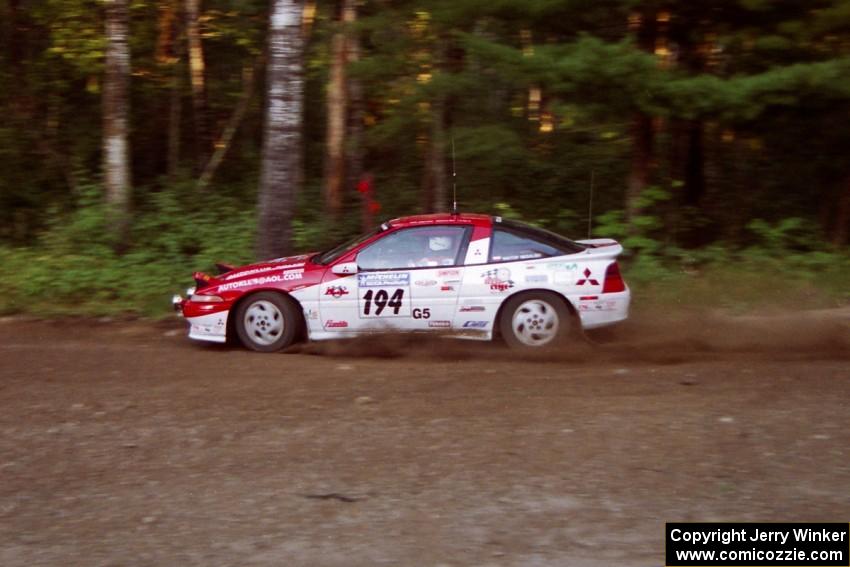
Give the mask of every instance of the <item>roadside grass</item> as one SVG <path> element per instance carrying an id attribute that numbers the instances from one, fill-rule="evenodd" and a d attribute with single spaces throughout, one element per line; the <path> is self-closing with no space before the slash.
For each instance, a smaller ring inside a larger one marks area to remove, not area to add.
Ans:
<path id="1" fill-rule="evenodd" d="M 834 308 L 850 305 L 850 264 L 845 256 L 833 266 L 809 271 L 793 261 L 775 261 L 767 263 L 755 260 L 740 259 L 731 263 L 711 264 L 697 268 L 668 267 L 648 273 L 639 270 L 625 269 L 625 277 L 633 292 L 633 307 L 640 310 L 717 309 L 739 314 L 757 311 L 779 311 Z"/>

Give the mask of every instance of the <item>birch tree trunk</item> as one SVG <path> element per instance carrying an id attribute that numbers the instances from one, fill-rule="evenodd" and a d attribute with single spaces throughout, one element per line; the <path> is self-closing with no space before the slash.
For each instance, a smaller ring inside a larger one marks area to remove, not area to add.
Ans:
<path id="1" fill-rule="evenodd" d="M 107 0 L 105 30 L 107 40 L 105 70 L 102 100 L 103 126 L 102 140 L 103 144 L 103 167 L 106 202 L 113 217 L 113 226 L 120 241 L 125 235 L 128 228 L 131 186 L 129 155 L 128 126 L 129 105 L 128 92 L 130 73 L 130 55 L 128 43 L 128 0 Z"/>
<path id="2" fill-rule="evenodd" d="M 210 138 L 208 122 L 208 113 L 206 93 L 205 66 L 200 27 L 200 0 L 186 0 L 185 6 L 186 20 L 186 30 L 188 45 L 188 56 L 193 115 L 195 134 L 196 162 L 196 172 L 202 171 L 209 157 L 210 145 Z"/>
<path id="3" fill-rule="evenodd" d="M 295 197 L 302 180 L 301 168 L 302 158 L 303 57 L 303 39 L 301 33 L 301 18 L 303 2 L 294 0 L 273 0 L 269 29 L 267 77 L 266 81 L 267 95 L 258 208 L 257 256 L 262 259 L 285 255 L 292 251 L 292 220 L 294 213 Z"/>

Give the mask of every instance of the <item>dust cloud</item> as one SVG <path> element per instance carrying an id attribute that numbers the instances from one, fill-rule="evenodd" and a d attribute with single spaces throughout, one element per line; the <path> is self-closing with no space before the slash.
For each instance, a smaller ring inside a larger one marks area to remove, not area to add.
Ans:
<path id="1" fill-rule="evenodd" d="M 585 337 L 575 337 L 558 348 L 523 350 L 510 349 L 500 341 L 489 342 L 457 339 L 435 335 L 383 333 L 337 341 L 325 341 L 295 345 L 286 351 L 320 356 L 387 359 L 402 358 L 441 360 L 485 360 L 589 363 L 594 362 L 644 362 L 673 364 L 724 357 L 747 356 L 778 360 L 832 359 L 850 360 L 850 313 L 845 310 L 822 311 L 737 316 L 707 311 L 683 311 L 671 314 L 644 313 L 635 315 L 621 326 L 587 333 Z"/>

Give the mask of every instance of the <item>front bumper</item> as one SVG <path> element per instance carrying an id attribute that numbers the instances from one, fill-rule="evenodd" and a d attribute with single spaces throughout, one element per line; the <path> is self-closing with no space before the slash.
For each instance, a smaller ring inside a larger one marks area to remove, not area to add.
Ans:
<path id="1" fill-rule="evenodd" d="M 223 343 L 227 341 L 227 323 L 229 312 L 229 305 L 222 303 L 205 303 L 193 302 L 189 299 L 194 292 L 194 288 L 188 288 L 186 298 L 178 294 L 173 295 L 171 302 L 173 308 L 178 315 L 186 319 L 189 326 L 189 338 L 199 340 Z"/>
<path id="2" fill-rule="evenodd" d="M 185 317 L 189 325 L 189 339 L 215 342 L 220 343 L 225 343 L 227 338 L 227 332 L 226 334 L 228 314 L 227 310 L 220 312 L 192 317 Z"/>

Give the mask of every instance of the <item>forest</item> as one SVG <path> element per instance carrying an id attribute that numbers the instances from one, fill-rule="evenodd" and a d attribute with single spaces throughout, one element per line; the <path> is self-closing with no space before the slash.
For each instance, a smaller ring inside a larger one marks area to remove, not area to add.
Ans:
<path id="1" fill-rule="evenodd" d="M 158 315 L 167 312 L 170 294 L 190 284 L 193 270 L 211 270 L 217 260 L 238 263 L 328 247 L 394 216 L 450 210 L 455 193 L 459 209 L 519 219 L 573 237 L 615 237 L 627 248 L 624 264 L 638 304 L 681 302 L 735 307 L 768 301 L 821 308 L 850 302 L 850 0 L 362 0 L 1 0 L 0 9 L 0 253 L 0 313 Z"/>

